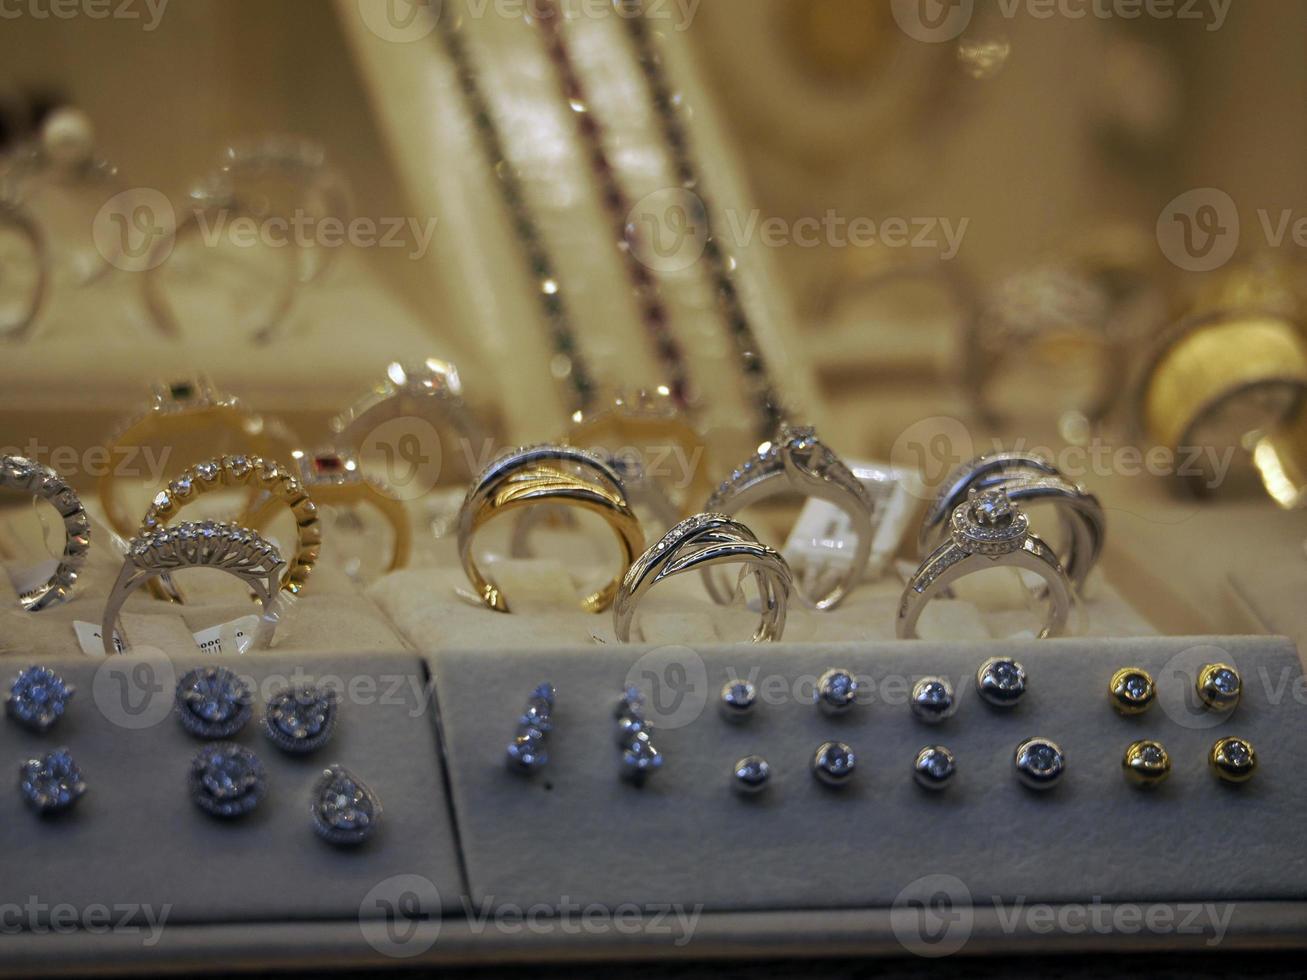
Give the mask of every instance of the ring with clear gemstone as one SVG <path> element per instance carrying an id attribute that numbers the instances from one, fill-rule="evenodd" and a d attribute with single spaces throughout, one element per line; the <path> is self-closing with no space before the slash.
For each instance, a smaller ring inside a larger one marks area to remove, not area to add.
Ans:
<path id="1" fill-rule="evenodd" d="M 323 838 L 334 845 L 356 845 L 365 841 L 375 833 L 381 821 L 382 809 L 380 799 L 364 782 L 340 765 L 334 763 L 325 770 L 313 788 L 311 810 L 314 829 Z"/>
<path id="2" fill-rule="evenodd" d="M 52 727 L 66 712 L 68 703 L 76 689 L 68 684 L 54 671 L 47 667 L 35 665 L 21 670 L 12 682 L 6 698 L 6 712 L 14 720 L 32 731 L 43 733 Z"/>
<path id="3" fill-rule="evenodd" d="M 994 706 L 1008 708 L 1015 706 L 1025 694 L 1027 683 L 1027 676 L 1023 665 L 1010 658 L 994 657 L 983 662 L 977 671 L 976 684 L 978 692 L 983 699 Z"/>
<path id="4" fill-rule="evenodd" d="M 854 706 L 859 688 L 858 681 L 850 670 L 835 668 L 826 671 L 818 679 L 816 691 L 816 700 L 822 711 L 828 714 L 842 714 Z"/>
<path id="5" fill-rule="evenodd" d="M 939 745 L 930 745 L 922 748 L 914 758 L 914 778 L 919 785 L 930 790 L 941 790 L 950 784 L 956 771 L 956 760 L 954 754 L 946 747 Z"/>
<path id="6" fill-rule="evenodd" d="M 832 741 L 821 743 L 814 754 L 812 762 L 812 769 L 816 778 L 825 785 L 835 787 L 842 787 L 850 781 L 856 769 L 856 755 L 846 743 Z"/>
<path id="7" fill-rule="evenodd" d="M 1064 773 L 1066 764 L 1065 755 L 1057 744 L 1050 739 L 1039 737 L 1034 737 L 1021 742 L 1017 747 L 1014 762 L 1019 778 L 1024 785 L 1031 789 L 1040 790 L 1050 789 L 1059 782 Z"/>
<path id="8" fill-rule="evenodd" d="M 269 698 L 263 718 L 264 733 L 276 746 L 287 752 L 299 754 L 315 751 L 330 741 L 335 731 L 339 699 L 335 690 L 310 684 L 281 688 Z"/>
<path id="9" fill-rule="evenodd" d="M 722 716 L 727 720 L 733 722 L 743 721 L 752 716 L 756 707 L 757 699 L 757 691 L 754 685 L 747 680 L 732 679 L 722 687 L 719 697 L 719 706 Z"/>
<path id="10" fill-rule="evenodd" d="M 937 724 L 952 716 L 956 711 L 958 706 L 951 683 L 945 677 L 929 676 L 919 679 L 913 686 L 910 697 L 911 710 L 918 719 L 929 724 Z"/>
<path id="11" fill-rule="evenodd" d="M 206 745 L 192 759 L 189 774 L 189 787 L 193 801 L 202 809 L 214 816 L 222 818 L 239 817 L 252 811 L 266 795 L 267 787 L 266 771 L 257 756 L 247 748 L 231 743 L 224 742 Z"/>
<path id="12" fill-rule="evenodd" d="M 67 748 L 60 748 L 41 757 L 28 760 L 20 766 L 19 777 L 20 791 L 29 804 L 40 813 L 47 814 L 66 810 L 73 806 L 85 792 L 86 786 L 80 769 Z"/>
<path id="13" fill-rule="evenodd" d="M 178 683 L 175 698 L 175 709 L 182 727 L 191 734 L 200 738 L 227 738 L 241 730 L 252 716 L 253 696 L 248 686 L 232 671 L 225 667 L 207 666 L 193 669 L 184 674 Z"/>
<path id="14" fill-rule="evenodd" d="M 739 793 L 746 795 L 754 795 L 766 788 L 769 783 L 771 775 L 771 768 L 766 759 L 758 755 L 750 755 L 738 760 L 732 770 L 734 786 Z"/>

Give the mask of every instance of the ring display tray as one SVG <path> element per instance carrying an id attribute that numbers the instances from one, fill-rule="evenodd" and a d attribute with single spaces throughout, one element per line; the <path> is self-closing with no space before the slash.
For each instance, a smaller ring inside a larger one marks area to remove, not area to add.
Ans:
<path id="1" fill-rule="evenodd" d="M 19 931 L 0 942 L 0 971 L 4 974 L 224 970 L 320 965 L 779 956 L 1150 948 L 1236 949 L 1307 946 L 1307 840 L 1299 833 L 1307 786 L 1296 763 L 1307 751 L 1307 695 L 1297 652 L 1284 638 L 1146 638 L 986 644 L 889 643 L 800 646 L 447 652 L 430 657 L 439 724 L 425 707 L 426 670 L 414 656 L 246 657 L 223 661 L 254 681 L 260 703 L 276 676 L 332 677 L 345 693 L 336 740 L 307 761 L 281 755 L 251 725 L 239 736 L 269 768 L 270 795 L 249 819 L 223 826 L 197 811 L 186 796 L 184 767 L 197 746 L 170 717 L 142 730 L 116 724 L 105 678 L 140 662 L 130 658 L 50 662 L 79 690 L 69 714 L 44 738 L 5 723 L 0 744 L 14 759 L 68 744 L 85 769 L 89 794 L 66 819 L 38 820 L 13 792 L 0 801 L 1 906 L 36 902 L 78 910 L 135 903 L 172 909 L 161 932 L 76 928 Z M 381 835 L 357 852 L 338 852 L 313 837 L 306 793 L 319 768 L 334 760 L 356 770 L 381 796 L 386 813 Z M 621 781 L 612 707 L 627 681 L 644 686 L 665 766 L 641 788 Z M 503 753 L 527 694 L 543 679 L 558 686 L 548 768 L 528 779 L 506 770 Z M 1038 796 L 1019 785 L 1011 769 L 1015 744 L 1033 733 L 1057 739 L 1069 759 L 1062 785 Z M 1030 690 L 1016 710 L 1000 713 L 977 698 L 971 678 L 985 656 L 1013 655 L 1027 666 Z M 1235 664 L 1244 676 L 1244 698 L 1231 717 L 1212 716 L 1188 698 L 1197 669 L 1213 658 Z M 1151 793 L 1128 786 L 1119 768 L 1126 743 L 1145 737 L 1163 741 L 1175 762 L 1171 780 Z M 810 682 L 831 665 L 862 675 L 869 700 L 844 717 L 825 717 L 810 703 Z M 1107 678 L 1125 664 L 1147 667 L 1158 681 L 1158 701 L 1145 715 L 1123 719 L 1107 704 Z M 1206 768 L 1207 749 L 1224 734 L 1241 734 L 1256 746 L 1260 770 L 1245 786 L 1222 785 Z M 905 702 L 913 678 L 945 674 L 961 694 L 958 714 L 938 727 L 917 722 Z M 860 758 L 853 783 L 840 791 L 820 786 L 807 770 L 815 745 L 828 738 L 848 742 Z M 946 743 L 959 757 L 956 784 L 933 796 L 913 784 L 909 761 L 919 746 Z M 761 695 L 755 718 L 734 726 L 718 717 L 714 698 L 724 679 L 752 675 Z M 757 752 L 772 762 L 774 783 L 756 799 L 733 794 L 728 773 L 737 757 Z M 923 914 L 933 909 L 958 924 L 941 933 L 959 949 L 940 946 Z"/>

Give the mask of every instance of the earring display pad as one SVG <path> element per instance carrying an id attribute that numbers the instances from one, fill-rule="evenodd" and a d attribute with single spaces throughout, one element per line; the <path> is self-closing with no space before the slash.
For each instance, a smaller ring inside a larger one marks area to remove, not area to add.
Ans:
<path id="1" fill-rule="evenodd" d="M 1006 902 L 1209 902 L 1300 899 L 1307 894 L 1307 839 L 1300 833 L 1307 788 L 1298 760 L 1307 758 L 1307 701 L 1297 652 L 1285 639 L 1142 638 L 1025 642 L 1003 648 L 1026 666 L 1030 687 L 1017 708 L 993 709 L 976 695 L 973 676 L 982 657 L 973 646 L 921 643 L 883 646 L 680 648 L 559 653 L 523 652 L 505 659 L 449 652 L 433 657 L 455 809 L 474 900 L 519 905 L 670 903 L 712 911 L 884 908 L 924 874 L 951 875 L 981 907 Z M 549 768 L 535 780 L 507 773 L 501 756 L 519 708 L 515 698 L 490 711 L 482 692 L 528 690 L 544 678 L 557 685 Z M 640 789 L 620 781 L 612 717 L 619 691 L 629 682 L 642 686 L 664 766 Z M 1067 755 L 1067 771 L 1057 788 L 1036 794 L 1020 785 L 1012 767 L 1016 745 L 1034 734 L 1054 739 Z M 1193 708 L 1193 679 L 1202 664 L 1225 657 L 1244 675 L 1243 701 L 1228 719 Z M 811 704 L 812 682 L 830 666 L 846 667 L 870 682 L 871 700 L 835 719 Z M 1158 678 L 1159 702 L 1144 715 L 1124 719 L 1108 704 L 1107 680 L 1123 664 L 1142 666 Z M 1223 785 L 1206 769 L 1209 746 L 1226 733 L 1250 739 L 1258 751 L 1259 773 L 1240 788 Z M 1163 741 L 1174 763 L 1171 779 L 1150 793 L 1133 788 L 1122 775 L 1125 746 L 1142 737 Z M 912 682 L 926 673 L 947 676 L 959 692 L 960 710 L 941 726 L 914 721 L 906 701 Z M 817 745 L 826 740 L 846 741 L 858 755 L 857 774 L 836 791 L 817 784 L 808 767 Z M 943 793 L 927 793 L 914 783 L 911 760 L 927 744 L 945 744 L 957 755 L 958 775 Z M 749 722 L 730 726 L 717 714 L 716 695 L 727 678 L 753 679 L 761 700 Z M 774 775 L 765 793 L 744 800 L 731 790 L 731 769 L 737 758 L 754 753 L 767 757 Z"/>
<path id="2" fill-rule="evenodd" d="M 43 737 L 7 722 L 0 726 L 0 763 L 13 774 L 21 761 L 66 745 L 81 768 L 88 791 L 71 811 L 46 820 L 31 812 L 13 784 L 0 785 L 1 903 L 23 903 L 28 895 L 48 906 L 147 908 L 172 931 L 183 925 L 260 924 L 298 920 L 336 921 L 358 933 L 366 896 L 393 875 L 419 875 L 429 880 L 450 908 L 464 891 L 447 805 L 424 664 L 409 655 L 339 656 L 312 661 L 261 655 L 220 661 L 246 679 L 256 694 L 254 718 L 229 740 L 253 750 L 267 770 L 267 795 L 250 815 L 224 822 L 205 814 L 192 802 L 186 781 L 190 761 L 205 743 L 184 733 L 171 708 L 176 679 L 189 668 L 213 661 L 117 658 L 46 662 L 77 689 L 66 715 Z M 339 687 L 341 698 L 336 734 L 324 748 L 303 757 L 284 754 L 261 733 L 261 718 L 266 698 L 283 682 L 303 680 Z M 374 838 L 354 850 L 337 849 L 315 835 L 308 811 L 312 787 L 330 763 L 341 763 L 379 795 L 385 814 Z M 43 967 L 63 949 L 68 956 L 77 937 L 62 936 L 44 945 Z M 0 974 L 11 968 L 0 950 Z M 10 656 L 6 662 L 16 670 L 23 662 Z"/>

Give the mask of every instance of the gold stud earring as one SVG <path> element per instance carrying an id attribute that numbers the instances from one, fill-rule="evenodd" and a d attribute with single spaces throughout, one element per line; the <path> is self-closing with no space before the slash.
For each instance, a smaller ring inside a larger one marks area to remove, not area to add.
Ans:
<path id="1" fill-rule="evenodd" d="M 1199 673 L 1196 686 L 1200 699 L 1210 708 L 1217 711 L 1232 711 L 1239 703 L 1241 692 L 1241 677 L 1235 668 L 1225 663 L 1206 664 Z"/>
<path id="2" fill-rule="evenodd" d="M 1135 715 L 1147 710 L 1155 698 L 1156 692 L 1154 681 L 1149 672 L 1139 667 L 1126 667 L 1118 670 L 1112 675 L 1109 685 L 1109 694 L 1114 708 L 1123 715 Z"/>
<path id="3" fill-rule="evenodd" d="M 1140 740 L 1132 743 L 1127 747 L 1122 762 L 1124 772 L 1127 779 L 1132 785 L 1142 788 L 1153 788 L 1163 782 L 1171 773 L 1171 760 L 1165 748 L 1160 742 L 1149 740 Z"/>
<path id="4" fill-rule="evenodd" d="M 1209 755 L 1209 762 L 1214 772 L 1221 780 L 1232 783 L 1244 783 L 1252 777 L 1257 767 L 1257 760 L 1254 748 L 1248 740 L 1237 737 L 1222 737 L 1215 742 Z"/>

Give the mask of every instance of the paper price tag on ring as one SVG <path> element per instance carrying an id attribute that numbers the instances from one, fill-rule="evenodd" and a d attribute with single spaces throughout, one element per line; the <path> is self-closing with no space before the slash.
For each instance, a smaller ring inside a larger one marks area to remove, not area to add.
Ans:
<path id="1" fill-rule="evenodd" d="M 872 546 L 863 580 L 871 580 L 883 575 L 906 535 L 912 528 L 919 501 L 924 497 L 919 474 L 913 469 L 859 461 L 846 461 L 853 473 L 868 491 L 872 499 Z M 818 498 L 808 498 L 782 549 L 787 560 L 800 574 L 821 576 L 825 572 L 848 567 L 854 552 L 855 533 L 849 515 L 838 506 Z"/>
<path id="2" fill-rule="evenodd" d="M 193 633 L 194 640 L 200 650 L 209 655 L 244 654 L 253 643 L 259 624 L 259 616 L 248 615 Z M 101 626 L 83 621 L 74 621 L 73 626 L 79 646 L 84 654 L 95 657 L 104 657 Z M 126 646 L 119 634 L 115 632 L 114 642 L 116 651 L 120 654 L 126 652 Z"/>

